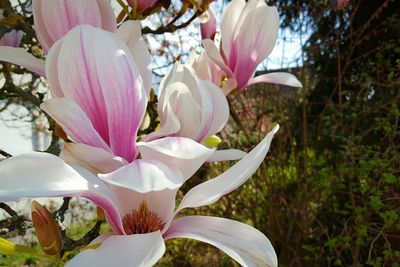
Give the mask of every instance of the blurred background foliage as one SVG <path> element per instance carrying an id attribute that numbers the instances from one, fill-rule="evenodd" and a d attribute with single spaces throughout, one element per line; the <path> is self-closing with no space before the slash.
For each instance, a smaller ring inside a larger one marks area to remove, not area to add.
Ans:
<path id="1" fill-rule="evenodd" d="M 266 85 L 254 87 L 244 93 L 229 96 L 232 119 L 221 134 L 223 142 L 220 146 L 250 150 L 276 122 L 280 122 L 281 128 L 273 143 L 267 158 L 257 172 L 244 186 L 209 207 L 185 211 L 194 214 L 204 214 L 231 218 L 252 225 L 264 233 L 272 242 L 278 255 L 280 266 L 400 266 L 400 123 L 400 0 L 355 0 L 338 9 L 336 1 L 317 1 L 273 1 L 281 14 L 282 28 L 288 28 L 294 33 L 310 33 L 305 41 L 299 66 L 290 70 L 303 82 L 303 89 L 295 89 Z M 210 246 L 190 240 L 180 240 L 167 241 L 167 253 L 158 266 L 238 266 L 229 257 Z M 229 163 L 214 163 L 204 166 L 186 186 L 186 190 L 206 179 L 214 177 L 229 167 Z M 13 101 L 27 107 L 36 107 L 31 102 L 18 95 Z M 12 85 L 6 83 L 0 90 L 0 96 L 12 93 Z M 34 50 L 35 40 L 27 38 L 24 43 L 27 49 Z M 0 258 L 0 264 L 11 265 L 8 258 Z M 10 67 L 4 64 L 2 71 L 6 77 Z M 29 85 L 24 91 L 32 95 L 35 91 L 29 91 Z M 28 18 L 23 24 L 31 25 L 32 21 Z M 15 27 L 30 28 L 16 23 Z"/>

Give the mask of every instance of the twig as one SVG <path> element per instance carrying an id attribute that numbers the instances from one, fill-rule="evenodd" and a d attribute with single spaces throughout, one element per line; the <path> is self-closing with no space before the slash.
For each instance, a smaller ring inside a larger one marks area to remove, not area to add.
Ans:
<path id="1" fill-rule="evenodd" d="M 98 237 L 100 233 L 100 229 L 102 222 L 103 221 L 98 220 L 91 230 L 88 232 L 81 238 L 77 240 L 74 240 L 67 237 L 66 234 L 65 229 L 62 233 L 64 241 L 63 251 L 62 249 L 61 254 L 62 255 L 68 251 L 72 251 L 83 247 L 87 245 L 91 242 L 97 237 Z"/>
<path id="2" fill-rule="evenodd" d="M 174 32 L 179 29 L 187 27 L 190 23 L 194 21 L 197 17 L 201 15 L 204 11 L 197 10 L 193 16 L 190 19 L 183 23 L 179 25 L 175 25 L 173 22 L 177 21 L 175 20 L 173 20 L 168 24 L 164 26 L 159 27 L 158 29 L 154 30 L 148 27 L 143 28 L 142 30 L 142 34 L 150 34 L 148 33 L 155 34 L 163 34 L 167 32 L 171 32 L 170 33 Z"/>
<path id="3" fill-rule="evenodd" d="M 63 222 L 65 218 L 65 212 L 68 210 L 71 197 L 64 197 L 63 199 L 63 203 L 60 208 L 53 213 L 54 218 L 60 221 L 61 222 Z"/>
<path id="4" fill-rule="evenodd" d="M 12 155 L 5 151 L 0 149 L 0 155 L 6 157 L 7 158 L 12 157 Z"/>

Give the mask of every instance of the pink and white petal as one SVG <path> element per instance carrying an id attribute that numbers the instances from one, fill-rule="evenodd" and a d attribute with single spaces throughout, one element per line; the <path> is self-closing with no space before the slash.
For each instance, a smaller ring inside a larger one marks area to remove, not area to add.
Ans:
<path id="1" fill-rule="evenodd" d="M 188 238 L 198 240 L 212 245 L 222 250 L 235 260 L 242 266 L 254 267 L 258 266 L 277 267 L 278 263 L 276 254 L 271 243 L 265 235 L 256 229 L 248 225 L 235 221 L 223 218 L 204 216 L 188 216 L 173 221 L 169 229 L 164 235 L 165 240 L 173 238 Z"/>
<path id="2" fill-rule="evenodd" d="M 100 12 L 101 21 L 103 29 L 110 32 L 115 32 L 117 28 L 117 24 L 116 19 L 113 8 L 110 4 L 109 0 L 97 0 L 97 4 Z"/>
<path id="3" fill-rule="evenodd" d="M 232 0 L 226 7 L 221 17 L 221 47 L 225 56 L 229 56 L 231 52 L 231 47 L 236 28 L 236 23 L 237 23 L 242 12 L 246 5 L 246 2 L 243 0 Z"/>
<path id="4" fill-rule="evenodd" d="M 165 251 L 165 244 L 160 232 L 159 231 L 151 233 L 136 235 L 113 235 L 104 240 L 98 249 L 90 249 L 82 251 L 66 264 L 67 267 L 94 266 L 101 267 L 118 266 L 135 266 L 142 267 L 153 266 L 163 255 Z"/>
<path id="5" fill-rule="evenodd" d="M 218 49 L 213 41 L 209 39 L 206 39 L 202 41 L 202 43 L 209 58 L 213 60 L 215 64 L 219 66 L 227 75 L 228 77 L 232 77 L 233 74 L 231 69 L 227 66 L 222 57 L 219 50 Z"/>
<path id="6" fill-rule="evenodd" d="M 108 184 L 129 189 L 142 194 L 154 191 L 161 191 L 167 189 L 178 189 L 183 183 L 182 173 L 174 166 L 170 166 L 157 160 L 150 160 L 138 159 L 127 165 L 122 167 L 110 173 L 104 174 L 99 174 L 99 178 Z"/>
<path id="7" fill-rule="evenodd" d="M 54 98 L 48 100 L 41 104 L 41 108 L 54 119 L 57 123 L 61 125 L 64 130 L 71 138 L 77 142 L 104 149 L 105 150 L 111 152 L 110 148 L 108 146 L 100 136 L 85 113 L 80 107 L 80 106 L 73 101 L 67 98 Z"/>
<path id="8" fill-rule="evenodd" d="M 207 181 L 189 190 L 183 198 L 175 213 L 177 214 L 181 210 L 188 207 L 193 208 L 212 204 L 219 200 L 220 198 L 236 189 L 249 179 L 263 161 L 269 149 L 273 136 L 279 130 L 279 125 L 276 125 L 272 131 L 251 151 L 242 159 L 222 174 L 213 179 Z"/>
<path id="9" fill-rule="evenodd" d="M 140 21 L 134 21 L 130 20 L 121 24 L 116 32 L 117 35 L 126 43 L 130 50 L 138 68 L 143 81 L 144 87 L 148 96 L 149 96 L 152 84 L 151 61 L 151 56 L 148 49 L 146 44 L 142 38 Z"/>
<path id="10" fill-rule="evenodd" d="M 137 144 L 140 152 L 143 159 L 155 159 L 166 163 L 169 165 L 174 165 L 182 172 L 184 181 L 191 177 L 210 156 L 214 151 L 214 149 L 210 149 L 188 138 L 180 137 L 164 137 L 166 138 L 159 139 L 149 142 L 141 142 Z"/>
<path id="11" fill-rule="evenodd" d="M 42 12 L 42 8 L 43 0 L 33 0 L 32 3 L 32 7 L 34 22 L 36 34 L 41 45 L 46 54 L 50 49 L 55 40 L 53 40 L 46 29 L 46 23 L 44 20 L 44 16 Z"/>
<path id="12" fill-rule="evenodd" d="M 225 150 L 216 150 L 207 160 L 207 162 L 213 162 L 226 161 L 237 160 L 241 159 L 247 155 L 247 153 L 241 150 L 235 149 L 229 149 Z"/>
<path id="13" fill-rule="evenodd" d="M 100 14 L 96 1 L 90 0 L 70 0 L 48 1 L 41 0 L 41 14 L 44 25 L 39 24 L 38 27 L 37 31 L 46 32 L 50 38 L 50 42 L 45 45 L 50 48 L 53 44 L 67 34 L 68 31 L 78 25 L 84 24 L 91 25 L 95 27 L 100 27 L 102 26 Z M 45 27 L 43 28 L 39 27 L 39 25 Z M 51 12 L 47 11 L 51 10 Z"/>
<path id="14" fill-rule="evenodd" d="M 261 75 L 251 79 L 247 86 L 250 86 L 259 83 L 265 83 L 280 84 L 288 86 L 297 87 L 302 87 L 302 85 L 300 81 L 293 75 L 289 73 L 279 72 L 273 72 L 275 73 L 270 73 Z"/>
<path id="15" fill-rule="evenodd" d="M 140 205 L 143 201 L 147 202 L 149 209 L 157 214 L 166 223 L 170 223 L 172 219 L 175 206 L 175 199 L 176 193 L 183 183 L 182 173 L 177 168 L 166 164 L 156 160 L 145 160 L 139 159 L 109 174 L 100 174 L 99 177 L 105 182 L 110 185 L 111 190 L 114 191 L 118 201 L 119 210 L 124 214 L 131 213 L 133 209 L 138 209 Z"/>
<path id="16" fill-rule="evenodd" d="M 3 61 L 20 66 L 29 70 L 41 76 L 45 77 L 45 65 L 42 61 L 30 54 L 23 48 L 18 48 L 7 46 L 0 46 L 0 61 Z"/>
<path id="17" fill-rule="evenodd" d="M 64 97 L 64 92 L 63 94 L 62 88 L 59 81 L 58 73 L 59 73 L 57 61 L 58 61 L 60 49 L 61 49 L 62 41 L 60 40 L 54 44 L 50 50 L 47 55 L 45 67 L 46 77 L 49 84 L 50 90 L 53 97 L 55 97 L 59 98 Z"/>
<path id="18" fill-rule="evenodd" d="M 136 138 L 138 130 L 145 113 L 148 99 L 139 70 L 126 44 L 114 35 L 101 30 L 97 30 L 95 35 L 94 58 L 98 76 L 105 101 L 108 117 L 108 122 L 110 141 L 110 146 L 115 154 L 131 162 L 136 156 Z M 137 63 L 142 65 L 142 62 Z"/>
<path id="19" fill-rule="evenodd" d="M 106 108 L 105 99 L 101 87 L 97 71 L 94 52 L 96 29 L 87 25 L 73 28 L 63 39 L 57 60 L 55 59 L 45 63 L 48 70 L 54 69 L 58 69 L 58 76 L 59 84 L 64 95 L 70 98 L 78 104 L 93 124 L 93 126 L 105 142 L 109 144 L 108 116 Z M 112 54 L 117 51 L 108 51 Z"/>
<path id="20" fill-rule="evenodd" d="M 60 157 L 67 163 L 81 166 L 94 173 L 108 173 L 116 170 L 119 168 L 128 164 L 126 160 L 120 157 L 116 156 L 109 152 L 103 149 L 91 146 L 81 143 L 66 143 L 62 151 L 61 152 Z"/>
<path id="21" fill-rule="evenodd" d="M 235 69 L 234 74 L 239 88 L 243 88 L 253 76 L 257 67 L 262 61 L 266 59 L 274 47 L 277 39 L 279 27 L 279 17 L 276 8 L 267 6 L 262 6 L 251 11 L 243 21 L 243 25 L 235 41 L 235 45 L 237 48 Z M 253 25 L 250 27 L 247 25 Z"/>

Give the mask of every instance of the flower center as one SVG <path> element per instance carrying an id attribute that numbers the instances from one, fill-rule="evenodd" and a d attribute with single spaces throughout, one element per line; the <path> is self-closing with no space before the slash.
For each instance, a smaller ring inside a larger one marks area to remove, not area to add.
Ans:
<path id="1" fill-rule="evenodd" d="M 138 209 L 139 210 L 132 210 L 132 213 L 126 214 L 122 221 L 125 232 L 129 235 L 136 234 L 141 234 L 153 232 L 164 229 L 165 223 L 155 212 L 149 211 L 147 201 L 142 201 Z"/>

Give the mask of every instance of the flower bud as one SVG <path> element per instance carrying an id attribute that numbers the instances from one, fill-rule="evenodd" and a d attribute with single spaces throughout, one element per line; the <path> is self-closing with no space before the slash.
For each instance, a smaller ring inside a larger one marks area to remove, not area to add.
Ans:
<path id="1" fill-rule="evenodd" d="M 177 136 L 190 138 L 198 142 L 202 142 L 207 137 L 218 133 L 225 125 L 229 117 L 229 107 L 225 96 L 220 88 L 219 88 L 210 81 L 200 79 L 195 75 L 194 70 L 190 65 L 185 65 L 175 64 L 173 69 L 163 80 L 160 85 L 158 111 L 161 126 L 159 130 L 151 134 L 152 139 L 162 136 Z"/>
<path id="2" fill-rule="evenodd" d="M 202 39 L 214 39 L 216 32 L 216 26 L 217 22 L 216 20 L 215 13 L 212 8 L 209 8 L 207 12 L 206 11 L 204 15 L 205 17 L 205 21 L 200 24 L 201 33 Z"/>
<path id="3" fill-rule="evenodd" d="M 50 212 L 46 208 L 34 200 L 32 203 L 32 220 L 35 230 L 37 238 L 42 249 L 47 255 L 55 256 L 59 256 L 62 248 L 62 242 L 61 233 L 59 227 L 57 223 Z"/>

